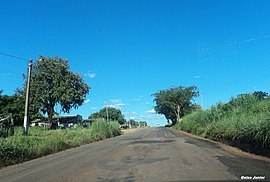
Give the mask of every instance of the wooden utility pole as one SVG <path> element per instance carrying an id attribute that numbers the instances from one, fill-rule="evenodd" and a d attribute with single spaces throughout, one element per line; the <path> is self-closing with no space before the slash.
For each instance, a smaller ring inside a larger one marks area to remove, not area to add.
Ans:
<path id="1" fill-rule="evenodd" d="M 24 123 L 24 135 L 28 135 L 29 121 L 29 104 L 30 88 L 30 82 L 31 76 L 32 64 L 32 60 L 30 60 L 28 66 L 28 75 L 27 79 L 26 92 L 25 110 Z"/>
<path id="2" fill-rule="evenodd" d="M 130 110 L 129 112 L 129 127 L 131 130 L 131 125 L 130 114 Z"/>

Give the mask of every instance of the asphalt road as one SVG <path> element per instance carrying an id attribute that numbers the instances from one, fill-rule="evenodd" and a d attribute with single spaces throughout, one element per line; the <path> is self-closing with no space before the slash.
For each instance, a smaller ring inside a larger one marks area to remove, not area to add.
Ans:
<path id="1" fill-rule="evenodd" d="M 241 179 L 241 177 L 265 177 L 264 181 L 270 180 L 270 162 L 255 159 L 228 152 L 220 148 L 217 144 L 202 140 L 191 138 L 181 134 L 177 134 L 166 128 L 147 128 L 117 137 L 71 149 L 62 152 L 37 159 L 17 165 L 7 167 L 0 170 L 0 181 L 10 181 L 31 182 L 46 181 L 50 182 L 61 181 L 149 181 L 208 181 L 233 180 L 250 181 Z"/>

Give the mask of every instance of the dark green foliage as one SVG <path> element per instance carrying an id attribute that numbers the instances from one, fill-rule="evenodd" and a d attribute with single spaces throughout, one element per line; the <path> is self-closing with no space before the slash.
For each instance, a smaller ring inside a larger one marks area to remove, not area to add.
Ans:
<path id="1" fill-rule="evenodd" d="M 143 126 L 147 126 L 147 122 L 143 121 L 139 121 L 140 126 L 142 127 Z"/>
<path id="2" fill-rule="evenodd" d="M 22 125 L 22 123 L 24 115 L 24 107 L 23 98 L 16 94 L 15 94 L 11 96 L 5 95 L 0 95 L 0 114 L 5 114 L 12 113 L 12 116 L 16 125 Z"/>
<path id="3" fill-rule="evenodd" d="M 188 114 L 193 110 L 197 110 L 199 107 L 193 103 L 192 102 L 193 98 L 199 96 L 199 94 L 198 90 L 196 86 L 192 86 L 188 87 L 178 86 L 180 87 L 173 87 L 169 89 L 165 90 L 162 90 L 152 95 L 156 98 L 154 98 L 154 102 L 156 102 L 156 106 L 154 107 L 155 111 L 159 114 L 164 114 L 169 123 L 169 121 L 170 120 L 174 126 L 178 120 L 184 116 Z"/>
<path id="4" fill-rule="evenodd" d="M 147 126 L 147 122 L 143 121 L 135 121 L 134 119 L 130 119 L 128 122 L 128 123 L 132 129 L 133 128 L 142 127 Z"/>
<path id="5" fill-rule="evenodd" d="M 0 114 L 7 114 L 11 112 L 15 127 L 16 126 L 22 126 L 23 124 L 25 108 L 25 92 L 22 90 L 18 88 L 19 89 L 16 89 L 14 94 L 10 96 L 6 95 L 2 95 L 0 92 Z M 33 120 L 42 117 L 37 108 L 34 108 L 32 104 L 30 104 L 30 120 Z"/>
<path id="6" fill-rule="evenodd" d="M 109 107 L 106 109 L 106 107 L 97 112 L 90 115 L 88 118 L 91 119 L 104 118 L 106 121 L 107 117 L 107 110 L 108 112 L 108 117 L 109 121 L 117 121 L 121 124 L 125 122 L 124 117 L 121 112 L 121 110 L 115 108 Z"/>
<path id="7" fill-rule="evenodd" d="M 83 104 L 85 98 L 88 93 L 90 88 L 77 73 L 71 72 L 69 66 L 68 61 L 57 57 L 52 58 L 48 58 L 40 56 L 39 60 L 36 61 L 33 65 L 31 81 L 30 101 L 34 108 L 38 108 L 43 114 L 47 113 L 48 115 L 49 122 L 52 122 L 52 118 L 55 113 L 54 107 L 58 104 L 61 106 L 61 110 L 68 113 L 71 108 L 77 108 Z"/>

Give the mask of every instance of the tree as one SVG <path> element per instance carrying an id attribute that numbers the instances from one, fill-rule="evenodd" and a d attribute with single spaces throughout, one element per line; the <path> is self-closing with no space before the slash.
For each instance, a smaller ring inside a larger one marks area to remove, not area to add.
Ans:
<path id="1" fill-rule="evenodd" d="M 142 127 L 143 126 L 147 126 L 147 122 L 143 121 L 139 121 L 140 126 Z"/>
<path id="2" fill-rule="evenodd" d="M 137 123 L 134 119 L 130 119 L 129 123 L 131 127 L 137 127 L 138 121 Z"/>
<path id="3" fill-rule="evenodd" d="M 173 125 L 181 118 L 185 115 L 189 113 L 195 108 L 197 107 L 192 101 L 193 98 L 199 96 L 199 93 L 196 86 L 192 86 L 188 87 L 178 86 L 180 87 L 173 87 L 169 89 L 165 90 L 162 90 L 152 95 L 156 98 L 154 98 L 154 102 L 156 102 L 156 106 L 154 107 L 155 111 L 159 114 L 164 114 L 169 124 L 170 119 Z"/>
<path id="4" fill-rule="evenodd" d="M 48 120 L 52 128 L 54 127 L 52 121 L 53 115 L 56 113 L 54 109 L 57 104 L 61 105 L 61 110 L 66 113 L 70 113 L 69 112 L 72 107 L 76 109 L 83 104 L 84 100 L 90 89 L 90 88 L 84 81 L 81 76 L 76 73 L 70 71 L 68 61 L 58 57 L 48 58 L 40 56 L 39 60 L 34 63 L 33 65 L 31 81 L 30 97 L 30 101 L 33 105 L 33 107 L 38 108 L 44 114 L 48 113 Z"/>
<path id="5" fill-rule="evenodd" d="M 15 125 L 21 125 L 23 124 L 24 112 L 24 104 L 25 100 L 23 96 L 18 92 L 19 90 L 17 89 L 14 94 L 10 96 L 6 95 L 2 95 L 3 91 L 1 92 L 0 93 L 0 114 L 7 114 L 11 113 Z"/>
<path id="6" fill-rule="evenodd" d="M 105 107 L 99 111 L 95 113 L 93 113 L 87 118 L 91 119 L 94 118 L 94 119 L 98 118 L 102 118 L 107 119 L 107 112 L 108 110 L 108 119 L 114 121 L 118 121 L 120 124 L 124 122 L 124 117 L 119 109 L 114 108 L 110 107 L 109 106 L 106 110 L 106 107 Z"/>

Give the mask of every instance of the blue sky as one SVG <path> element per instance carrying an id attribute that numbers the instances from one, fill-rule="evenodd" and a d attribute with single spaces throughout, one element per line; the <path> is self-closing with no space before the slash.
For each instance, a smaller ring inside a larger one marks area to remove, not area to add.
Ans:
<path id="1" fill-rule="evenodd" d="M 226 102 L 233 96 L 258 90 L 270 92 L 270 77 L 268 73 L 270 66 L 270 1 L 240 1 L 230 0 L 222 1 L 192 0 L 188 1 L 180 0 L 136 0 L 78 1 L 72 0 L 66 1 L 34 0 L 12 0 L 8 1 L 0 0 L 1 4 L 0 9 L 0 53 L 13 55 L 28 59 L 38 59 L 39 55 L 51 57 L 58 55 L 69 60 L 72 71 L 79 73 L 92 88 L 86 99 L 86 103 L 77 110 L 72 110 L 70 114 L 81 114 L 84 118 L 104 107 L 106 99 L 111 106 L 120 108 L 128 120 L 129 115 L 136 120 L 146 120 L 152 127 L 158 123 L 162 125 L 166 123 L 162 115 L 157 115 L 152 112 L 154 104 L 151 95 L 159 90 L 181 85 L 186 86 L 197 85 L 202 96 L 195 101 L 207 108 L 219 101 Z M 22 87 L 23 81 L 22 74 L 26 73 L 27 61 L 15 59 L 0 55 L 0 85 L 5 94 L 12 95 L 17 87 Z"/>

